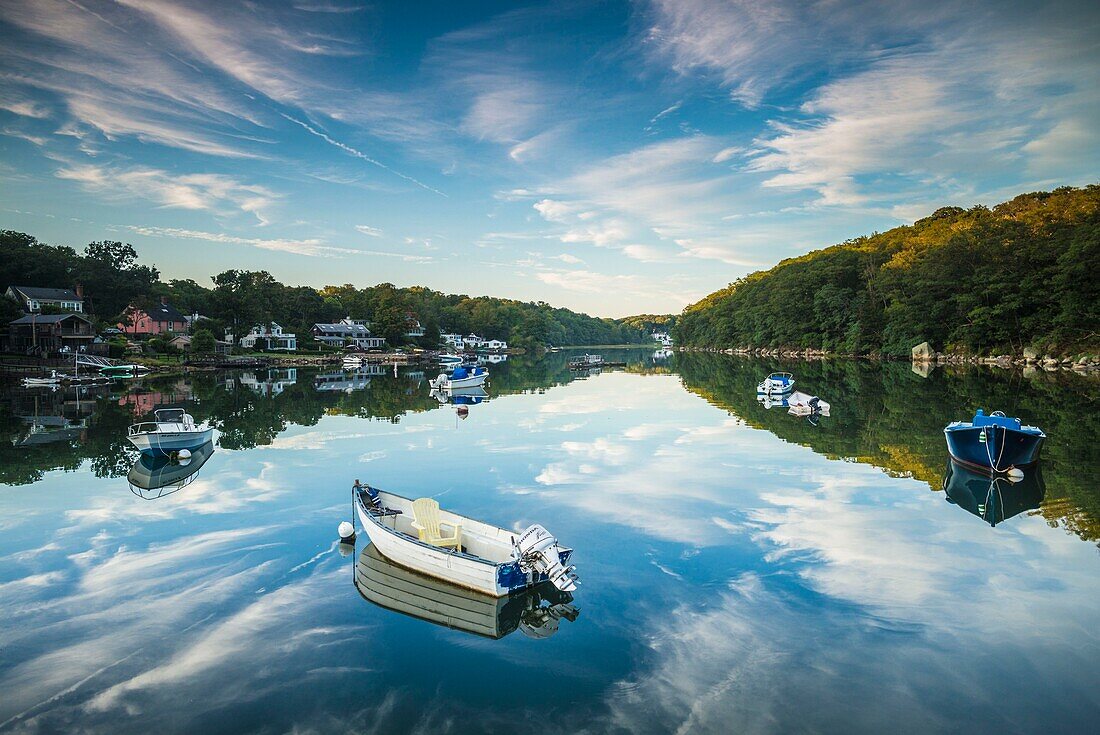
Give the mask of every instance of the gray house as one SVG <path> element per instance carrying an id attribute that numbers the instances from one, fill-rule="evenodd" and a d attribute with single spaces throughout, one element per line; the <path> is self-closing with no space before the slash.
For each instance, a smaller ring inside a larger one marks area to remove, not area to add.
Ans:
<path id="1" fill-rule="evenodd" d="M 67 312 L 76 313 L 84 313 L 84 302 L 82 286 L 78 284 L 75 289 L 51 288 L 12 285 L 4 292 L 7 297 L 19 302 L 24 311 L 28 313 L 40 312 L 45 305 Z"/>

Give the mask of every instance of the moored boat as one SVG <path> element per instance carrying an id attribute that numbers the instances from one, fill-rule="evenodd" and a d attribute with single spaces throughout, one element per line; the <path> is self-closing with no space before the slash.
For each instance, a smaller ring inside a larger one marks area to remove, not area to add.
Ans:
<path id="1" fill-rule="evenodd" d="M 191 450 L 212 441 L 213 428 L 200 428 L 195 423 L 193 417 L 180 408 L 160 409 L 154 412 L 155 421 L 138 423 L 130 426 L 127 439 L 143 453 L 170 454 L 181 449 Z"/>
<path id="2" fill-rule="evenodd" d="M 412 499 L 358 484 L 353 490 L 353 504 L 359 521 L 373 544 L 384 557 L 398 564 L 458 586 L 495 597 L 506 596 L 548 581 L 561 591 L 572 592 L 578 584 L 574 569 L 567 565 L 573 550 L 559 545 L 556 539 L 540 525 L 532 525 L 520 534 L 451 512 L 439 509 L 438 503 L 430 498 Z"/>
<path id="3" fill-rule="evenodd" d="M 795 382 L 792 374 L 788 372 L 773 372 L 766 377 L 757 387 L 757 395 L 781 395 L 789 392 L 793 389 Z"/>
<path id="4" fill-rule="evenodd" d="M 556 632 L 562 619 L 572 622 L 580 613 L 572 604 L 572 594 L 559 590 L 549 583 L 543 583 L 509 596 L 498 597 L 479 593 L 415 571 L 394 563 L 381 554 L 373 544 L 367 544 L 360 554 L 355 567 L 355 585 L 362 596 L 380 607 L 446 627 L 495 639 L 501 638 L 519 629 L 532 638 L 546 638 Z"/>
<path id="5" fill-rule="evenodd" d="M 461 388 L 470 388 L 484 385 L 489 373 L 486 368 L 479 366 L 472 366 L 458 365 L 449 373 L 440 373 L 434 380 L 430 381 L 430 388 L 437 390 L 451 390 Z"/>
<path id="6" fill-rule="evenodd" d="M 1023 425 L 1019 418 L 1010 418 L 999 410 L 987 415 L 979 408 L 971 422 L 953 421 L 945 427 L 944 432 L 950 456 L 962 464 L 989 472 L 1006 472 L 1010 470 L 1029 466 L 1038 461 L 1041 448 L 1046 436 L 1038 427 Z"/>
<path id="7" fill-rule="evenodd" d="M 142 373 L 149 372 L 149 368 L 138 364 L 118 364 L 100 367 L 100 371 L 104 376 L 115 377 L 124 377 L 137 375 Z"/>

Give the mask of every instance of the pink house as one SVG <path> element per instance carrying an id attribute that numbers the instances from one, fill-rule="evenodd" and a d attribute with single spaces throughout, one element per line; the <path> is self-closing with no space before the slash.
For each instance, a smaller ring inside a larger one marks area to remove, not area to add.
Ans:
<path id="1" fill-rule="evenodd" d="M 169 304 L 166 297 L 162 297 L 159 305 L 146 309 L 141 309 L 134 306 L 129 307 L 127 311 L 127 320 L 117 325 L 122 332 L 131 335 L 155 335 L 168 332 L 185 333 L 188 325 L 185 316 Z"/>

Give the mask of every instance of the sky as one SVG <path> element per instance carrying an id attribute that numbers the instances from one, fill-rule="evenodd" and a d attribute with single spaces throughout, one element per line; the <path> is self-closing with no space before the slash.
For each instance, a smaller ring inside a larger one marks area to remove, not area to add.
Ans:
<path id="1" fill-rule="evenodd" d="M 0 226 L 78 248 L 102 238 L 129 242 L 167 278 L 191 278 L 209 286 L 211 275 L 229 268 L 266 270 L 287 284 L 423 285 L 446 292 L 544 301 L 601 316 L 673 312 L 750 272 L 816 248 L 909 223 L 945 205 L 995 204 L 1019 193 L 1100 181 L 1100 4 L 1085 2 L 904 2 L 656 0 L 652 2 L 426 3 L 313 0 L 243 3 L 155 0 L 0 0 Z"/>

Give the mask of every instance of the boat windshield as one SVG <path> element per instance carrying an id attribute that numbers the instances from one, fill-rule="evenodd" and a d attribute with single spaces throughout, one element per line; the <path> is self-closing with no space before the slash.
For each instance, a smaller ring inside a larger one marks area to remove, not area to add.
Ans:
<path id="1" fill-rule="evenodd" d="M 155 417 L 158 422 L 167 423 L 182 423 L 185 415 L 185 410 L 181 408 L 174 408 L 170 409 L 159 409 L 154 412 Z"/>

